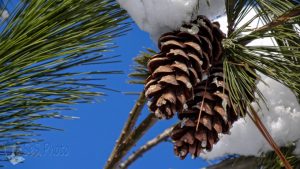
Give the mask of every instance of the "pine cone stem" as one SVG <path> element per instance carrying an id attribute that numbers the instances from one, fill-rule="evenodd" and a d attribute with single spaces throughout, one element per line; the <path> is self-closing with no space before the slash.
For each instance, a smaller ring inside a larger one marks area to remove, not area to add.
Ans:
<path id="1" fill-rule="evenodd" d="M 259 130 L 261 133 L 265 138 L 269 144 L 274 150 L 277 155 L 280 159 L 281 161 L 284 165 L 286 169 L 292 169 L 292 167 L 288 160 L 286 158 L 283 154 L 279 147 L 276 143 L 273 138 L 268 131 L 263 123 L 260 119 L 257 113 L 252 106 L 250 107 L 251 115 L 249 112 L 249 116 L 253 122 Z"/>
<path id="2" fill-rule="evenodd" d="M 196 132 L 197 132 L 199 128 L 200 122 L 202 111 L 199 112 L 201 113 L 199 113 L 196 127 Z M 204 109 L 203 108 L 204 103 L 205 101 L 205 97 L 203 97 L 201 103 L 200 110 Z M 204 96 L 205 94 L 206 96 L 207 89 L 208 81 L 206 81 L 205 86 Z"/>

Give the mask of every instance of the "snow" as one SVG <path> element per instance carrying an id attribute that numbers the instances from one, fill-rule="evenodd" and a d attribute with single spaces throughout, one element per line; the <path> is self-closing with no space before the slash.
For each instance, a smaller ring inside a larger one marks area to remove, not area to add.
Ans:
<path id="1" fill-rule="evenodd" d="M 272 79 L 271 79 L 261 74 L 263 80 L 269 85 L 267 86 L 262 83 L 258 83 L 258 87 L 264 95 L 267 101 L 268 107 L 270 109 L 263 107 L 259 110 L 257 105 L 256 108 L 264 124 L 279 146 L 284 146 L 296 141 L 296 148 L 295 153 L 300 154 L 300 132 L 299 128 L 300 124 L 300 106 L 294 94 L 286 87 Z M 122 7 L 127 10 L 130 15 L 141 29 L 149 33 L 154 41 L 163 33 L 179 28 L 182 23 L 190 20 L 194 8 L 197 0 L 118 0 Z M 271 148 L 249 117 L 237 121 L 231 130 L 231 135 L 223 135 L 221 139 L 214 147 L 212 151 L 203 155 L 204 158 L 211 159 L 223 156 L 227 154 L 234 154 L 259 156 L 261 152 L 272 150 Z M 226 17 L 218 18 L 217 16 L 221 15 L 225 12 L 224 0 L 216 0 L 210 1 L 211 5 L 212 6 L 208 7 L 205 0 L 201 0 L 199 13 L 207 16 L 211 19 L 219 21 L 221 25 L 221 28 L 225 33 L 227 28 Z M 271 39 L 263 39 L 251 43 L 250 45 L 274 45 Z M 253 11 L 242 21 L 247 22 L 255 13 Z M 253 26 L 257 26 L 256 22 Z"/>
<path id="2" fill-rule="evenodd" d="M 191 20 L 191 16 L 194 10 L 198 0 L 117 0 L 120 4 L 129 14 L 141 29 L 149 33 L 154 41 L 156 41 L 162 33 L 177 29 L 183 24 L 181 23 L 187 22 Z M 207 4 L 207 0 L 199 0 L 199 13 L 207 16 L 211 19 L 213 19 L 220 15 L 225 14 L 225 5 L 224 0 L 216 0 L 210 1 L 210 5 Z"/>

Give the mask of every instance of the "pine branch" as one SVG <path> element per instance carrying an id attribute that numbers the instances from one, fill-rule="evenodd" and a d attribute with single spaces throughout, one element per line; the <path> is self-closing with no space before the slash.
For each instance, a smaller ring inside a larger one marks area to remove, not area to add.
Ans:
<path id="1" fill-rule="evenodd" d="M 296 93 L 299 92 L 299 82 L 294 79 L 299 79 L 299 64 L 296 62 L 299 57 L 299 43 L 295 43 L 294 39 L 299 39 L 299 35 L 295 34 L 293 28 L 293 24 L 295 24 L 300 14 L 299 10 L 300 6 L 285 5 L 283 1 L 275 1 L 257 1 L 262 3 L 266 6 L 260 8 L 257 15 L 253 17 L 250 21 L 233 31 L 234 32 L 230 38 L 234 39 L 226 52 L 228 61 L 237 65 L 230 65 L 225 59 L 226 76 L 227 82 L 230 89 L 230 99 L 236 101 L 243 107 L 247 106 L 252 111 L 250 116 L 257 127 L 287 168 L 291 168 L 291 166 L 284 156 L 263 124 L 251 106 L 251 100 L 242 100 L 247 97 L 246 93 L 254 88 L 260 99 L 264 100 L 264 98 L 260 91 L 255 88 L 255 82 L 250 80 L 259 80 L 260 78 L 251 73 L 253 75 L 246 74 L 244 70 L 249 70 L 254 69 L 284 84 Z M 274 38 L 283 42 L 289 42 L 289 45 L 269 46 L 245 46 L 249 43 L 254 40 L 264 38 Z M 249 32 L 248 27 L 252 22 L 260 17 L 266 17 L 270 16 L 276 16 L 268 21 L 265 25 L 247 34 Z M 283 4 L 278 6 L 272 6 L 272 3 L 279 4 Z M 288 25 L 291 28 L 287 28 Z"/>
<path id="2" fill-rule="evenodd" d="M 120 169 L 126 169 L 134 162 L 139 158 L 143 156 L 146 152 L 150 150 L 154 147 L 166 140 L 170 135 L 174 127 L 174 126 L 171 127 L 165 130 L 160 134 L 154 138 L 150 140 L 144 145 L 141 147 L 131 155 L 129 156 L 127 160 L 126 160 L 120 164 Z"/>
<path id="3" fill-rule="evenodd" d="M 262 166 L 265 168 L 272 168 L 277 169 L 284 167 L 283 164 L 280 159 L 274 151 L 268 151 L 270 152 L 262 153 L 260 157 L 257 157 L 259 162 L 257 166 Z M 296 144 L 294 143 L 292 143 L 290 144 L 280 148 L 283 153 L 294 169 L 299 169 L 300 165 L 300 159 L 294 152 L 296 148 Z"/>
<path id="4" fill-rule="evenodd" d="M 105 169 L 109 169 L 116 168 L 119 164 L 122 159 L 129 151 L 139 140 L 142 136 L 144 136 L 151 127 L 157 122 L 157 118 L 152 114 L 149 114 L 134 131 L 132 131 L 125 141 L 121 144 L 119 148 L 117 153 L 112 156 L 109 159 L 106 164 L 104 168 Z"/>
<path id="5" fill-rule="evenodd" d="M 271 30 L 276 27 L 284 24 L 288 22 L 289 20 L 294 18 L 295 17 L 300 15 L 300 7 L 299 5 L 294 8 L 290 10 L 273 20 L 267 24 L 255 30 L 248 35 L 237 39 L 237 43 L 243 45 L 247 45 L 247 44 L 261 36 L 261 38 L 263 34 Z"/>
<path id="6" fill-rule="evenodd" d="M 252 169 L 257 168 L 257 164 L 258 158 L 250 156 L 251 157 L 241 157 L 230 159 L 226 159 L 223 161 L 215 165 L 210 166 L 205 169 L 209 169 L 242 169 Z"/>
<path id="7" fill-rule="evenodd" d="M 119 74 L 123 72 L 119 71 L 100 71 L 98 66 L 97 70 L 85 71 L 87 65 L 98 64 L 116 63 L 115 57 L 104 57 L 105 52 L 113 50 L 117 45 L 111 44 L 112 40 L 124 34 L 129 28 L 130 24 L 124 21 L 129 17 L 124 10 L 120 8 L 116 1 L 112 0 L 86 0 L 82 1 L 74 0 L 63 1 L 59 0 L 21 0 L 18 4 L 9 4 L 16 7 L 10 12 L 10 16 L 6 21 L 0 22 L 0 121 L 1 125 L 0 134 L 0 145 L 15 146 L 25 143 L 31 142 L 36 135 L 33 131 L 42 130 L 51 130 L 54 128 L 44 126 L 38 123 L 39 119 L 49 118 L 66 119 L 75 119 L 72 117 L 67 117 L 60 114 L 61 111 L 70 109 L 69 105 L 80 103 L 88 103 L 94 101 L 95 97 L 103 96 L 104 94 L 101 89 L 108 90 L 101 82 L 104 78 L 98 76 L 110 74 Z M 81 69 L 71 69 L 82 65 Z"/>
<path id="8" fill-rule="evenodd" d="M 270 152 L 263 153 L 259 156 L 258 157 L 250 156 L 236 156 L 234 155 L 224 159 L 219 159 L 222 161 L 207 167 L 207 169 L 220 169 L 218 168 L 225 169 L 233 169 L 231 168 L 238 169 L 261 168 L 272 169 L 279 169 L 284 167 L 283 164 L 274 151 L 268 151 Z M 295 145 L 293 143 L 292 145 L 288 145 L 280 148 L 281 150 L 285 155 L 292 166 L 294 168 L 299 168 L 300 164 L 300 159 L 294 154 L 293 153 L 295 149 Z"/>
<path id="9" fill-rule="evenodd" d="M 143 108 L 146 102 L 146 100 L 144 92 L 141 92 L 140 96 L 139 97 L 131 111 L 130 110 L 129 116 L 126 122 L 119 138 L 117 141 L 115 146 L 107 162 L 109 163 L 107 164 L 108 166 L 111 160 L 113 163 L 113 159 L 117 157 L 115 156 L 118 156 L 120 150 L 121 150 L 122 144 L 126 144 L 125 140 L 132 131 L 132 130 L 135 125 L 137 120 L 140 115 Z"/>

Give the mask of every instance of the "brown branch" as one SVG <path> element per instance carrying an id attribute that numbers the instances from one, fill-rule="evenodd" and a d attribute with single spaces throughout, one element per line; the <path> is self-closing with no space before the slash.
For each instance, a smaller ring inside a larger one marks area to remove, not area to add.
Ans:
<path id="1" fill-rule="evenodd" d="M 300 6 L 296 6 L 296 7 L 283 14 L 275 19 L 269 23 L 263 26 L 252 32 L 248 35 L 241 38 L 237 40 L 237 44 L 247 45 L 247 44 L 256 39 L 257 39 L 257 35 L 260 35 L 271 30 L 272 29 L 283 24 L 287 22 L 294 17 L 300 15 Z"/>
<path id="2" fill-rule="evenodd" d="M 172 126 L 164 131 L 160 134 L 151 140 L 146 143 L 146 144 L 141 147 L 131 155 L 128 158 L 128 159 L 120 164 L 120 169 L 126 169 L 134 162 L 139 158 L 146 152 L 150 150 L 154 147 L 167 139 L 170 135 L 174 127 L 175 126 Z"/>
<path id="3" fill-rule="evenodd" d="M 114 154 L 111 155 L 104 168 L 105 169 L 115 169 L 119 164 L 122 159 L 135 144 L 139 141 L 141 137 L 145 135 L 145 134 L 157 121 L 157 119 L 154 114 L 149 114 L 134 131 L 132 131 L 128 137 L 122 142 Z"/>
<path id="4" fill-rule="evenodd" d="M 251 119 L 257 127 L 268 142 L 273 149 L 284 165 L 286 169 L 292 169 L 292 167 L 289 162 L 283 154 L 278 146 L 266 128 L 263 123 L 260 119 L 257 113 L 252 106 L 250 107 L 251 115 L 249 112 L 249 115 Z"/>
<path id="5" fill-rule="evenodd" d="M 137 120 L 140 115 L 143 108 L 146 102 L 146 100 L 144 92 L 142 92 L 139 97 L 134 106 L 129 114 L 128 120 L 127 121 L 124 126 L 120 136 L 116 143 L 116 144 L 108 160 L 106 165 L 111 165 L 112 160 L 118 153 L 122 144 L 122 143 L 127 137 L 132 130 Z"/>

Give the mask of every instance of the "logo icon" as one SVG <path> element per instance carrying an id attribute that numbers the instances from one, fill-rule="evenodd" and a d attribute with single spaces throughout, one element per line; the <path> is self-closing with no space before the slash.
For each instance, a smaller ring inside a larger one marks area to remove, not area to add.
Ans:
<path id="1" fill-rule="evenodd" d="M 25 159 L 25 158 L 18 154 L 23 154 L 18 152 L 21 152 L 17 146 L 10 146 L 8 147 L 12 150 L 7 150 L 7 148 L 6 146 L 5 153 L 6 157 L 9 162 L 14 165 L 16 165 L 26 160 Z"/>

